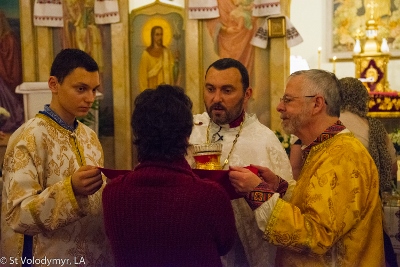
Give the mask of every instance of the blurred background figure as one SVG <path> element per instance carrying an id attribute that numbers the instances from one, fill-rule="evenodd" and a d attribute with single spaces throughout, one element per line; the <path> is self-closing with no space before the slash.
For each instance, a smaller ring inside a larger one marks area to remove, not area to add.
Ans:
<path id="1" fill-rule="evenodd" d="M 16 86 L 22 82 L 22 71 L 21 54 L 20 43 L 17 37 L 13 32 L 3 11 L 0 9 L 0 106 L 6 109 L 10 113 L 10 117 L 4 124 L 0 126 L 0 131 L 7 133 L 10 133 L 16 130 L 24 121 L 24 113 L 22 101 L 22 95 L 16 95 L 15 90 Z"/>
<path id="2" fill-rule="evenodd" d="M 397 164 L 396 151 L 390 138 L 382 122 L 377 119 L 367 116 L 369 95 L 367 90 L 361 81 L 353 77 L 340 78 L 340 88 L 341 102 L 340 119 L 343 123 L 368 150 L 376 165 L 379 173 L 380 194 L 381 198 L 383 192 L 391 192 L 394 186 L 394 180 L 397 180 Z M 387 266 L 398 266 L 396 258 L 391 241 L 384 228 L 384 241 L 385 257 Z"/>
<path id="3" fill-rule="evenodd" d="M 367 116 L 369 95 L 367 90 L 363 83 L 357 79 L 352 77 L 347 77 L 340 79 L 341 88 L 340 93 L 342 101 L 341 102 L 340 119 L 343 123 L 361 142 L 368 150 L 374 160 L 379 172 L 380 180 L 380 192 L 393 190 L 392 183 L 397 174 L 397 161 L 395 149 L 381 121 Z"/>

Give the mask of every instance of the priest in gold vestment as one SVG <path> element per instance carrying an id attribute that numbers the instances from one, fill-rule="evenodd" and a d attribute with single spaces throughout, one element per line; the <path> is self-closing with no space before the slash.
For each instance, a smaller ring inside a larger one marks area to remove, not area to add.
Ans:
<path id="1" fill-rule="evenodd" d="M 7 266 L 21 266 L 27 264 L 34 266 L 114 266 L 108 241 L 104 231 L 101 197 L 104 182 L 99 167 L 103 166 L 103 152 L 96 134 L 93 130 L 75 119 L 87 114 L 95 99 L 96 92 L 100 84 L 98 65 L 87 53 L 76 49 L 67 49 L 61 51 L 54 60 L 48 84 L 52 94 L 51 105 L 46 105 L 42 111 L 19 128 L 10 137 L 4 159 L 3 177 L 4 181 L 2 197 L 1 228 L 0 264 Z"/>
<path id="2" fill-rule="evenodd" d="M 230 178 L 232 183 L 238 191 L 249 193 L 244 196 L 254 210 L 258 225 L 266 241 L 277 246 L 276 266 L 385 266 L 382 231 L 382 210 L 379 195 L 379 178 L 376 166 L 366 149 L 338 119 L 340 106 L 339 83 L 334 74 L 321 70 L 297 71 L 289 77 L 284 95 L 276 108 L 281 114 L 282 126 L 286 133 L 297 135 L 302 142 L 305 162 L 289 201 L 282 200 L 277 193 L 268 198 L 259 185 L 268 181 L 271 185 L 271 190 L 275 189 L 274 181 L 279 179 L 267 168 L 258 166 L 261 178 L 240 167 L 231 167 Z"/>

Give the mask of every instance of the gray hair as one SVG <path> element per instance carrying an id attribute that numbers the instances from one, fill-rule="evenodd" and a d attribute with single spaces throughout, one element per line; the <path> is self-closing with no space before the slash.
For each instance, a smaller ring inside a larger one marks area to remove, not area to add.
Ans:
<path id="1" fill-rule="evenodd" d="M 307 95 L 319 94 L 323 96 L 327 105 L 327 115 L 332 116 L 340 117 L 340 84 L 335 74 L 324 70 L 316 69 L 311 69 L 309 70 L 305 70 L 297 71 L 293 73 L 289 76 L 289 79 L 296 76 L 302 76 L 305 80 L 303 86 L 306 88 L 302 88 L 304 93 L 309 94 Z"/>

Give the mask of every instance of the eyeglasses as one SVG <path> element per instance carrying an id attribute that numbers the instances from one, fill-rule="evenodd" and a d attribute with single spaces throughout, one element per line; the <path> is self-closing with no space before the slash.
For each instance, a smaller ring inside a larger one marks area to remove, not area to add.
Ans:
<path id="1" fill-rule="evenodd" d="M 312 95 L 300 96 L 296 96 L 298 97 L 294 96 L 289 97 L 285 95 L 281 98 L 280 97 L 280 102 L 284 102 L 282 103 L 287 104 L 294 100 L 294 99 L 303 97 L 312 98 L 310 97 L 314 97 L 317 95 Z"/>

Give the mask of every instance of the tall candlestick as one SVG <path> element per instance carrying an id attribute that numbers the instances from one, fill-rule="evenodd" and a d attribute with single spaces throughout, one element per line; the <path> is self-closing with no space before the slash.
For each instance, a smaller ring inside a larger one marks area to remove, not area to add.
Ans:
<path id="1" fill-rule="evenodd" d="M 336 61 L 337 57 L 335 56 L 333 56 L 333 73 L 336 74 Z"/>
<path id="2" fill-rule="evenodd" d="M 321 67 L 321 52 L 322 48 L 320 47 L 318 47 L 318 69 L 322 68 Z"/>

